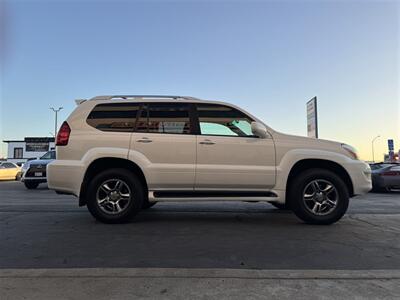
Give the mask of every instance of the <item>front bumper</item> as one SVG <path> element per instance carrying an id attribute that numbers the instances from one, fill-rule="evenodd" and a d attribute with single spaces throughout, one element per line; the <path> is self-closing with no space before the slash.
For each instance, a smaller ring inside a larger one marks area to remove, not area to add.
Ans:
<path id="1" fill-rule="evenodd" d="M 22 171 L 21 183 L 22 182 L 33 182 L 42 183 L 47 182 L 47 176 L 46 169 L 42 167 L 39 170 L 35 165 L 31 165 L 27 170 Z"/>
<path id="2" fill-rule="evenodd" d="M 45 177 L 22 177 L 21 180 L 21 182 L 32 182 L 43 183 L 47 182 L 47 178 Z"/>
<path id="3" fill-rule="evenodd" d="M 353 195 L 359 195 L 367 193 L 372 189 L 372 184 L 371 171 L 370 166 L 366 163 L 362 161 L 356 160 L 352 160 L 352 161 L 345 163 L 344 166 L 348 173 L 352 181 L 353 187 Z"/>

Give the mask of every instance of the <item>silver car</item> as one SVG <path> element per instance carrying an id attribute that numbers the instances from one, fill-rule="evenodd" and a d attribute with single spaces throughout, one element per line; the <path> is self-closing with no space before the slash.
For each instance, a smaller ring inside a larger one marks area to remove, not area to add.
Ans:
<path id="1" fill-rule="evenodd" d="M 393 189 L 400 189 L 400 164 L 394 163 L 379 163 L 371 165 L 372 175 L 373 191 L 389 191 Z"/>

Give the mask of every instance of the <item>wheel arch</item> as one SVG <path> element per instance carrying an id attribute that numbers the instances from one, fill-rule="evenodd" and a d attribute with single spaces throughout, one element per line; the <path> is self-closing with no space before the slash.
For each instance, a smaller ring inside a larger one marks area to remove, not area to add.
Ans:
<path id="1" fill-rule="evenodd" d="M 92 161 L 86 170 L 81 186 L 79 197 L 79 206 L 83 206 L 86 205 L 86 193 L 89 181 L 95 175 L 102 171 L 112 168 L 121 168 L 126 169 L 137 175 L 143 186 L 145 190 L 145 194 L 147 197 L 147 191 L 148 187 L 147 182 L 145 175 L 142 170 L 137 164 L 130 160 L 122 158 L 112 157 L 102 157 L 104 158 L 99 158 Z"/>
<path id="2" fill-rule="evenodd" d="M 321 169 L 325 169 L 333 172 L 342 178 L 348 189 L 349 194 L 351 197 L 354 196 L 354 190 L 353 183 L 350 176 L 344 167 L 343 167 L 338 163 L 330 160 L 322 159 L 303 159 L 296 162 L 292 167 L 290 171 L 287 179 L 286 188 L 286 195 L 289 195 L 288 191 L 290 187 L 292 181 L 297 175 L 306 170 L 311 169 L 317 168 Z"/>

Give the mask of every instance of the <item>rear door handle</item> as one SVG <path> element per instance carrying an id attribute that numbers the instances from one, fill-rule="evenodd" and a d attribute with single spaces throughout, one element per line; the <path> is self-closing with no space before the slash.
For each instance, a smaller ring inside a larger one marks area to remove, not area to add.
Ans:
<path id="1" fill-rule="evenodd" d="M 138 139 L 137 142 L 144 143 L 150 143 L 153 141 L 146 137 L 141 138 L 143 139 Z"/>
<path id="2" fill-rule="evenodd" d="M 215 143 L 216 142 L 211 142 L 213 141 L 206 139 L 208 140 L 206 140 L 199 142 L 199 144 L 206 145 L 214 145 Z"/>

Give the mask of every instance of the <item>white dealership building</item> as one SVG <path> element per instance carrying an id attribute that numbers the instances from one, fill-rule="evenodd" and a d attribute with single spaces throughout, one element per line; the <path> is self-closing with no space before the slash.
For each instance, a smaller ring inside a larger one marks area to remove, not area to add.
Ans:
<path id="1" fill-rule="evenodd" d="M 47 151 L 55 149 L 55 139 L 52 137 L 26 137 L 22 140 L 4 140 L 3 142 L 8 144 L 7 151 L 7 161 L 18 163 L 24 162 L 30 159 L 38 158 L 45 154 Z"/>

